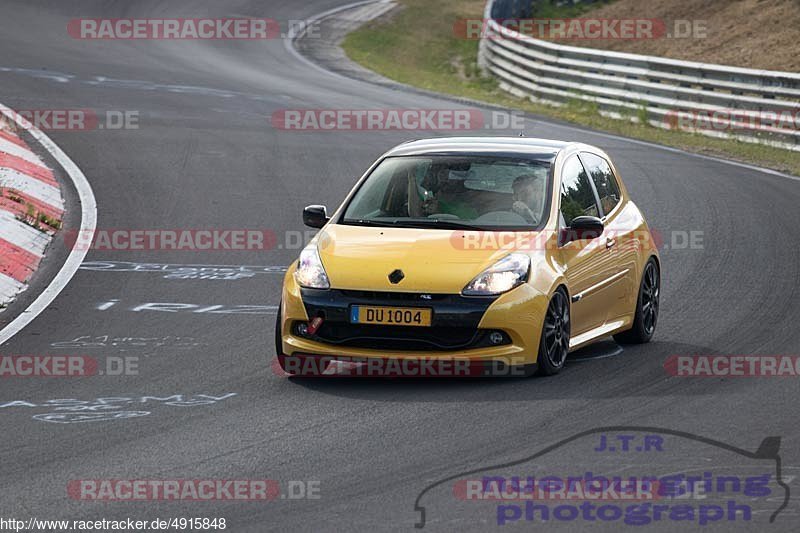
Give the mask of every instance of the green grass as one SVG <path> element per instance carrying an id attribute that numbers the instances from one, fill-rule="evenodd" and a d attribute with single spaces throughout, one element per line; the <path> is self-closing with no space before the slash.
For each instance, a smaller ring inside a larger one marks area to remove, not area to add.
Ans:
<path id="1" fill-rule="evenodd" d="M 559 6 L 552 0 L 541 0 L 536 3 L 533 16 L 537 18 L 572 18 L 577 17 L 598 6 L 609 3 L 612 0 L 604 0 L 590 4 L 580 4 Z"/>
<path id="2" fill-rule="evenodd" d="M 723 157 L 800 175 L 800 154 L 789 150 L 734 140 L 713 138 L 687 132 L 665 130 L 640 123 L 613 119 L 601 116 L 596 105 L 575 100 L 559 108 L 517 98 L 500 90 L 492 78 L 482 77 L 477 66 L 478 41 L 456 37 L 453 27 L 457 19 L 482 18 L 484 0 L 399 0 L 402 8 L 349 34 L 342 45 L 350 58 L 368 68 L 396 81 L 438 92 L 469 98 L 562 120 L 588 128 L 674 147 L 693 152 Z M 563 11 L 554 12 L 546 11 L 547 16 L 567 16 Z M 646 117 L 646 110 L 642 109 L 632 114 L 641 118 Z"/>

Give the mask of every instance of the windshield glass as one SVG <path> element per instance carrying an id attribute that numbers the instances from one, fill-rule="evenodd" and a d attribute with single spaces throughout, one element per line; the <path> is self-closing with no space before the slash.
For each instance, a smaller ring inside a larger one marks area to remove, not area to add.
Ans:
<path id="1" fill-rule="evenodd" d="M 417 156 L 386 158 L 376 167 L 356 193 L 345 210 L 341 223 L 413 227 L 461 227 L 477 229 L 500 229 L 517 228 L 531 230 L 544 224 L 548 205 L 549 164 L 544 162 L 493 156 Z"/>

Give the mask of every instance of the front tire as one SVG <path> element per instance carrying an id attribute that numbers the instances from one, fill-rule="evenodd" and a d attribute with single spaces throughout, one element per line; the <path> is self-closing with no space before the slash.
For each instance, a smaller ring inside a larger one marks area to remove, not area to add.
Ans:
<path id="1" fill-rule="evenodd" d="M 538 360 L 538 374 L 546 376 L 557 374 L 564 366 L 569 349 L 570 335 L 570 308 L 569 299 L 563 288 L 558 288 L 551 299 L 545 316 L 540 340 Z"/>
<path id="2" fill-rule="evenodd" d="M 614 335 L 614 339 L 620 344 L 640 344 L 649 342 L 655 333 L 658 317 L 660 298 L 660 270 L 655 259 L 651 257 L 646 264 L 642 275 L 633 325 L 631 329 Z"/>

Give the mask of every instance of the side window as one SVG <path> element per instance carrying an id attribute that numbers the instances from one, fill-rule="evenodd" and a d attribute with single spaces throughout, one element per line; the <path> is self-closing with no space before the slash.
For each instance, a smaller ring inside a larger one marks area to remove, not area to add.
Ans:
<path id="1" fill-rule="evenodd" d="M 570 225 L 573 219 L 579 216 L 599 216 L 599 211 L 595 195 L 586 172 L 578 157 L 573 154 L 564 165 L 562 172 L 561 195 L 561 210 L 566 226 Z"/>
<path id="2" fill-rule="evenodd" d="M 591 176 L 596 188 L 603 209 L 603 213 L 607 214 L 613 210 L 620 201 L 620 190 L 616 179 L 607 161 L 599 156 L 589 153 L 580 153 L 580 157 Z"/>

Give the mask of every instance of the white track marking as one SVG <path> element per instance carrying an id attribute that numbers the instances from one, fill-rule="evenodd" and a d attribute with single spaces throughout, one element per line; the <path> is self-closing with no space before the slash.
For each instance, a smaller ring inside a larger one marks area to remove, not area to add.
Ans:
<path id="1" fill-rule="evenodd" d="M 36 318 L 58 295 L 66 286 L 80 266 L 88 252 L 89 247 L 84 245 L 84 241 L 79 239 L 69 254 L 66 261 L 49 285 L 44 290 L 22 313 L 0 331 L 0 345 L 6 342 Z M 97 217 L 96 202 L 90 184 L 81 170 L 45 133 L 34 127 L 29 127 L 28 131 L 52 156 L 64 170 L 71 180 L 77 192 L 81 206 L 81 220 L 80 227 L 81 235 L 89 239 L 93 238 L 96 227 Z M 0 112 L 23 127 L 16 115 L 10 108 L 0 104 Z"/>
<path id="2" fill-rule="evenodd" d="M 294 41 L 306 32 L 302 28 L 299 32 L 294 28 L 290 28 L 290 32 L 284 40 L 284 44 L 285 48 L 295 59 L 316 70 L 331 76 L 345 80 L 353 81 L 353 79 L 339 74 L 324 68 L 310 60 L 298 52 L 294 46 Z M 391 3 L 394 0 L 364 0 L 341 6 L 320 13 L 306 20 L 306 27 L 311 26 L 325 18 L 336 13 L 364 5 L 373 4 Z"/>

